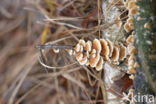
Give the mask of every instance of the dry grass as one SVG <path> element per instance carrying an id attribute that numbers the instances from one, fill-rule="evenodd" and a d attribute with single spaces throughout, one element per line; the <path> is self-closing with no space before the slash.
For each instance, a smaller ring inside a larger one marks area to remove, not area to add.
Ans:
<path id="1" fill-rule="evenodd" d="M 102 73 L 103 72 L 99 73 L 84 66 L 80 66 L 75 60 L 75 59 L 71 57 L 63 50 L 59 53 L 55 54 L 50 50 L 46 50 L 46 64 L 54 67 L 50 69 L 46 68 L 40 65 L 38 60 L 39 51 L 34 47 L 39 44 L 44 44 L 47 42 L 51 42 L 51 44 L 64 45 L 72 45 L 77 43 L 78 39 L 82 38 L 87 39 L 100 38 L 101 28 L 105 28 L 110 24 L 104 25 L 106 24 L 101 25 L 101 0 L 34 0 L 2 0 L 0 6 L 0 86 L 0 104 L 65 104 L 94 104 L 98 102 L 106 102 L 105 93 L 104 83 L 102 80 Z M 45 70 L 49 71 L 47 74 Z"/>

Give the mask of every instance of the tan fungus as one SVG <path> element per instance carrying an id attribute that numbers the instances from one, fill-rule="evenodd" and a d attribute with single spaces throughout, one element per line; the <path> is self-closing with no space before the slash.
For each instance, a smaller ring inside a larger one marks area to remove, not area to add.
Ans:
<path id="1" fill-rule="evenodd" d="M 92 42 L 91 41 L 87 41 L 84 49 L 89 52 L 92 50 Z"/>
<path id="2" fill-rule="evenodd" d="M 79 42 L 79 44 L 83 46 L 84 47 L 85 47 L 85 43 L 86 44 L 84 40 L 82 39 L 80 39 Z"/>
<path id="3" fill-rule="evenodd" d="M 89 59 L 89 63 L 91 67 L 96 67 L 96 66 L 100 59 L 100 54 L 98 53 L 97 52 L 95 57 L 90 57 Z"/>
<path id="4" fill-rule="evenodd" d="M 134 46 L 130 45 L 128 47 L 128 54 L 133 55 L 131 54 L 136 54 L 137 52 L 136 48 Z"/>
<path id="5" fill-rule="evenodd" d="M 74 49 L 77 53 L 78 52 L 80 51 L 80 44 L 77 44 Z"/>
<path id="6" fill-rule="evenodd" d="M 115 47 L 114 46 L 113 52 L 111 58 L 112 61 L 117 62 L 118 62 L 119 56 L 119 48 Z"/>
<path id="7" fill-rule="evenodd" d="M 131 17 L 137 15 L 139 13 L 137 9 L 135 8 L 133 8 L 129 10 L 128 16 Z"/>
<path id="8" fill-rule="evenodd" d="M 83 59 L 83 55 L 82 52 L 78 52 L 77 54 L 76 52 L 76 57 L 77 61 L 79 61 Z"/>
<path id="9" fill-rule="evenodd" d="M 135 39 L 134 35 L 130 35 L 126 40 L 126 42 L 129 46 L 129 44 L 133 44 L 135 40 Z"/>
<path id="10" fill-rule="evenodd" d="M 84 65 L 88 62 L 87 55 L 86 55 L 80 60 L 79 61 L 80 65 Z"/>
<path id="11" fill-rule="evenodd" d="M 107 41 L 104 39 L 100 39 L 100 41 L 102 48 L 101 55 L 105 58 L 103 59 L 108 61 L 109 59 L 109 54 L 110 52 L 108 44 L 107 46 Z"/>
<path id="12" fill-rule="evenodd" d="M 102 70 L 104 62 L 104 61 L 102 57 L 100 57 L 100 59 L 96 66 L 96 70 L 98 71 Z"/>
<path id="13" fill-rule="evenodd" d="M 93 44 L 92 48 L 93 46 L 93 50 L 94 49 L 98 52 L 100 53 L 102 48 L 99 40 L 98 39 L 94 39 L 93 42 L 92 46 Z"/>
<path id="14" fill-rule="evenodd" d="M 125 23 L 124 26 L 125 31 L 128 32 L 129 32 L 133 30 L 133 26 L 129 25 L 131 24 Z"/>
<path id="15" fill-rule="evenodd" d="M 138 8 L 140 7 L 136 4 L 136 1 L 132 1 L 132 0 L 128 3 L 127 9 Z"/>
<path id="16" fill-rule="evenodd" d="M 124 47 L 122 43 L 120 46 L 120 53 L 119 58 L 122 62 L 126 57 L 127 55 L 127 50 L 125 46 Z"/>
<path id="17" fill-rule="evenodd" d="M 134 68 L 131 69 L 126 72 L 129 74 L 135 74 L 136 73 L 136 69 Z"/>
<path id="18" fill-rule="evenodd" d="M 114 47 L 113 43 L 109 40 L 108 39 L 106 40 L 109 48 L 109 57 L 112 56 L 113 48 Z"/>
<path id="19" fill-rule="evenodd" d="M 133 24 L 134 23 L 134 19 L 131 17 L 130 16 L 127 20 L 128 25 L 129 24 Z"/>

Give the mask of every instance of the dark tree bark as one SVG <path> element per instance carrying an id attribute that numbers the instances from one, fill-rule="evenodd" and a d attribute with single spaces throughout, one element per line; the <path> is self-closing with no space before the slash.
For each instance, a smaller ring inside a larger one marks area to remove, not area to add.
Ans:
<path id="1" fill-rule="evenodd" d="M 138 68 L 138 70 L 135 81 L 135 88 L 136 94 L 139 93 L 143 94 L 141 95 L 149 94 L 156 95 L 156 8 L 156 0 L 141 0 L 138 2 L 139 8 L 139 15 L 133 18 L 135 18 L 135 31 L 137 38 L 136 44 L 138 49 L 138 60 L 140 63 L 140 68 Z M 136 103 L 139 104 L 144 104 L 142 103 Z"/>

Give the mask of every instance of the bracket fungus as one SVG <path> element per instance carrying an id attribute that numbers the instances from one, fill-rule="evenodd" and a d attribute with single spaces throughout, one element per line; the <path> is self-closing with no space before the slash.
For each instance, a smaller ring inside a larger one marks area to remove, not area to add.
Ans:
<path id="1" fill-rule="evenodd" d="M 71 56 L 71 53 L 75 53 L 75 56 L 76 60 L 81 64 L 79 65 L 84 65 L 89 66 L 96 69 L 98 71 L 100 71 L 104 66 L 104 62 L 108 62 L 108 63 L 116 65 L 120 65 L 120 62 L 124 62 L 126 58 L 128 61 L 126 65 L 130 68 L 129 69 L 135 68 L 134 65 L 135 61 L 137 60 L 134 58 L 133 58 L 136 53 L 136 50 L 133 44 L 135 40 L 133 35 L 130 35 L 125 42 L 126 46 L 123 44 L 122 43 L 118 44 L 113 44 L 110 40 L 100 39 L 94 39 L 93 41 L 89 41 L 85 42 L 85 41 L 81 39 L 78 44 L 77 43 L 74 49 L 73 47 L 73 51 L 69 50 L 71 51 L 70 54 Z M 132 63 L 133 61 L 134 63 Z"/>

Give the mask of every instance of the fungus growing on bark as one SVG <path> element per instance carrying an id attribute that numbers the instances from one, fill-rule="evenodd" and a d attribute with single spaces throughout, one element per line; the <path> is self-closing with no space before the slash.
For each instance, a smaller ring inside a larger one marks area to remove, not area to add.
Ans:
<path id="1" fill-rule="evenodd" d="M 89 52 L 92 50 L 92 42 L 91 41 L 87 41 L 84 49 Z"/>
<path id="2" fill-rule="evenodd" d="M 104 62 L 104 61 L 102 57 L 100 57 L 100 59 L 96 66 L 96 70 L 98 71 L 102 70 Z"/>
<path id="3" fill-rule="evenodd" d="M 102 48 L 101 55 L 105 58 L 103 59 L 108 61 L 109 59 L 109 54 L 110 52 L 108 44 L 107 46 L 107 41 L 104 39 L 100 39 L 100 41 Z"/>
<path id="4" fill-rule="evenodd" d="M 96 50 L 96 52 L 100 52 L 99 53 L 101 52 L 101 48 L 102 48 L 99 40 L 98 39 L 94 39 L 93 41 L 92 48 Z"/>

